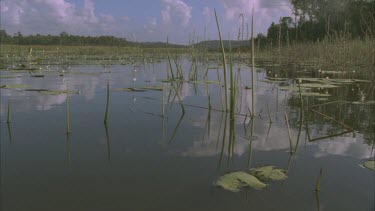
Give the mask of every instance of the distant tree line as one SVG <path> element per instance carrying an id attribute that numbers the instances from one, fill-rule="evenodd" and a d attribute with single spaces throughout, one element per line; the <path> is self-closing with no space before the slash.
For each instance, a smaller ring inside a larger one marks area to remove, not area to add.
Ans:
<path id="1" fill-rule="evenodd" d="M 128 41 L 124 38 L 119 38 L 112 36 L 86 36 L 70 35 L 63 31 L 60 35 L 40 35 L 40 34 L 24 36 L 19 32 L 12 36 L 7 34 L 5 30 L 0 29 L 0 39 L 2 44 L 8 44 L 31 45 L 62 45 L 89 46 L 87 45 L 94 46 L 128 46 Z"/>
<path id="2" fill-rule="evenodd" d="M 375 0 L 290 0 L 294 17 L 282 17 L 278 24 L 272 23 L 268 29 L 267 38 L 269 42 L 276 44 L 280 42 L 284 44 L 291 41 L 295 42 L 312 41 L 321 40 L 325 38 L 331 38 L 335 36 L 340 36 L 344 35 L 350 38 L 368 38 L 374 40 L 375 32 Z"/>
<path id="3" fill-rule="evenodd" d="M 258 48 L 263 48 L 266 46 L 286 45 L 291 43 L 322 40 L 326 38 L 330 39 L 334 37 L 343 36 L 351 38 L 368 38 L 375 41 L 375 0 L 290 0 L 292 8 L 293 17 L 281 17 L 278 23 L 272 23 L 268 29 L 267 36 L 260 34 L 256 35 L 255 43 Z M 5 30 L 0 30 L 0 40 L 2 44 L 39 45 L 75 45 L 86 46 L 90 45 L 117 46 L 136 46 L 140 45 L 139 43 L 129 42 L 124 38 L 119 38 L 112 36 L 83 36 L 73 35 L 63 32 L 59 35 L 40 35 L 40 34 L 24 36 L 19 32 L 13 35 L 8 35 Z M 214 49 L 220 46 L 217 41 L 206 41 L 194 45 Z M 183 47 L 181 46 L 162 43 L 141 43 L 141 46 L 154 47 Z M 232 47 L 249 48 L 249 42 L 242 39 L 232 43 Z"/>

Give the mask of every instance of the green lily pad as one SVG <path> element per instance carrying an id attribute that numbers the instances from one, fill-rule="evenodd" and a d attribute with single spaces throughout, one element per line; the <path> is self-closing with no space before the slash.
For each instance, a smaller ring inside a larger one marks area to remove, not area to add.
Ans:
<path id="1" fill-rule="evenodd" d="M 68 90 L 42 90 L 44 91 L 39 91 L 40 94 L 51 95 L 69 94 L 79 94 L 79 92 L 72 91 Z"/>
<path id="2" fill-rule="evenodd" d="M 331 84 L 314 83 L 303 83 L 305 84 L 300 84 L 301 87 L 312 88 L 334 88 L 338 87 L 338 86 Z"/>
<path id="3" fill-rule="evenodd" d="M 216 181 L 216 185 L 224 189 L 229 191 L 236 192 L 240 191 L 241 188 L 247 187 L 251 187 L 258 190 L 262 189 L 266 187 L 266 184 L 265 184 L 260 181 L 255 177 L 245 172 L 240 171 L 238 172 L 234 172 L 226 174 L 222 176 Z"/>
<path id="4" fill-rule="evenodd" d="M 22 76 L 18 75 L 14 75 L 16 76 L 0 76 L 0 79 L 15 78 L 18 78 Z"/>
<path id="5" fill-rule="evenodd" d="M 148 91 L 144 89 L 130 88 L 116 88 L 114 89 L 113 90 L 113 91 L 120 92 L 143 92 Z"/>
<path id="6" fill-rule="evenodd" d="M 325 94 L 313 92 L 301 92 L 302 97 L 303 96 L 310 97 L 328 97 L 332 95 L 328 94 Z M 299 93 L 294 93 L 297 95 L 299 95 Z"/>
<path id="7" fill-rule="evenodd" d="M 205 81 L 188 81 L 188 83 L 199 84 L 220 84 L 220 82 L 218 81 L 212 81 L 209 80 Z"/>
<path id="8" fill-rule="evenodd" d="M 7 85 L 0 85 L 0 88 L 13 89 L 23 89 L 28 87 L 31 85 L 21 84 L 11 84 Z"/>
<path id="9" fill-rule="evenodd" d="M 364 167 L 370 170 L 375 172 L 375 161 L 373 160 L 369 161 L 366 161 L 363 165 Z"/>
<path id="10" fill-rule="evenodd" d="M 260 166 L 262 167 L 253 168 L 249 170 L 250 173 L 261 180 L 275 180 L 279 181 L 280 180 L 284 180 L 288 178 L 288 177 L 286 174 L 286 170 L 282 169 L 279 169 L 274 166 Z"/>
<path id="11" fill-rule="evenodd" d="M 284 81 L 289 79 L 287 78 L 281 78 L 271 77 L 267 77 L 268 80 L 279 81 Z"/>
<path id="12" fill-rule="evenodd" d="M 285 90 L 294 91 L 299 91 L 299 87 L 297 86 L 279 86 L 279 90 L 283 90 L 287 91 Z M 305 87 L 301 87 L 301 90 L 308 90 L 312 88 Z"/>
<path id="13" fill-rule="evenodd" d="M 259 82 L 270 83 L 274 83 L 279 84 L 284 82 L 286 81 L 272 80 L 258 80 Z"/>

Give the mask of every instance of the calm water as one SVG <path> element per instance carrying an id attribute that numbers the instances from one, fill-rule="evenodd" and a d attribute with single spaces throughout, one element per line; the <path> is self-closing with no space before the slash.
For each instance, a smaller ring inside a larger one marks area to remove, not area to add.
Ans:
<path id="1" fill-rule="evenodd" d="M 144 86 L 162 86 L 160 79 L 166 79 L 167 62 L 135 66 L 114 65 L 107 68 L 97 65 L 79 65 L 71 67 L 72 73 L 63 77 L 56 73 L 45 73 L 45 78 L 33 78 L 27 73 L 13 73 L 9 71 L 1 71 L 2 76 L 21 75 L 17 78 L 1 78 L 1 84 L 28 84 L 33 89 L 63 90 L 67 87 L 81 94 L 69 95 L 71 134 L 68 138 L 65 133 L 66 123 L 66 95 L 45 95 L 32 91 L 1 89 L 1 206 L 3 211 L 29 210 L 237 210 L 374 210 L 374 173 L 360 166 L 363 162 L 373 157 L 372 146 L 374 139 L 374 105 L 363 105 L 359 102 L 374 100 L 374 96 L 368 95 L 373 83 L 340 85 L 336 88 L 317 90 L 332 95 L 324 101 L 318 97 L 304 97 L 305 106 L 331 117 L 353 128 L 354 132 L 336 135 L 347 130 L 343 126 L 328 118 L 310 110 L 305 116 L 309 118 L 307 125 L 312 140 L 327 136 L 331 137 L 309 142 L 305 122 L 301 130 L 297 151 L 291 155 L 288 131 L 284 118 L 285 109 L 288 114 L 293 145 L 296 146 L 300 123 L 299 118 L 300 102 L 295 92 L 280 90 L 278 84 L 262 82 L 267 76 L 285 76 L 285 72 L 266 67 L 257 69 L 256 94 L 256 111 L 261 114 L 255 118 L 252 137 L 250 118 L 245 117 L 251 107 L 251 89 L 239 89 L 236 101 L 236 115 L 230 127 L 229 115 L 221 112 L 220 84 L 208 84 L 212 110 L 205 109 L 208 105 L 206 86 L 202 84 L 181 83 L 180 96 L 185 105 L 186 114 L 182 115 L 180 106 L 172 91 L 168 102 L 169 91 L 121 92 L 113 91 L 117 88 Z M 272 165 L 288 170 L 288 179 L 282 182 L 271 182 L 265 190 L 246 189 L 236 193 L 226 191 L 212 185 L 218 177 L 228 172 L 243 170 L 263 165 Z M 251 78 L 247 65 L 241 65 L 238 79 L 240 86 L 251 86 Z M 107 80 L 111 84 L 108 128 L 103 124 L 106 101 L 106 90 Z M 316 194 L 313 190 L 321 167 L 323 171 L 320 194 Z M 233 129 L 235 134 L 234 149 L 229 148 L 229 128 Z M 6 124 L 8 98 L 11 103 L 11 124 Z M 190 63 L 184 59 L 181 63 L 188 79 Z M 209 70 L 208 80 L 217 80 L 217 70 Z M 161 118 L 163 94 L 165 101 L 165 117 Z M 268 110 L 274 123 L 270 124 Z M 202 79 L 205 74 L 201 73 L 197 76 Z M 54 70 L 60 67 L 49 67 Z M 327 102 L 333 103 L 318 106 Z"/>

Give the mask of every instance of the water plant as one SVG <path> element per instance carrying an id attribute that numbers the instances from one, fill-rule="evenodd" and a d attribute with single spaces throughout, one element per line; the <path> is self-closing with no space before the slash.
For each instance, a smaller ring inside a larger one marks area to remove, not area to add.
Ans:
<path id="1" fill-rule="evenodd" d="M 107 81 L 107 92 L 105 93 L 107 93 L 106 97 L 107 95 L 106 100 L 106 106 L 104 120 L 104 124 L 107 124 L 108 122 L 108 116 L 109 104 L 110 96 L 109 85 L 109 81 Z"/>
<path id="2" fill-rule="evenodd" d="M 70 134 L 71 133 L 70 126 L 70 117 L 69 102 L 69 95 L 67 92 L 66 97 L 66 134 Z"/>
<path id="3" fill-rule="evenodd" d="M 8 103 L 7 114 L 7 123 L 10 123 L 10 109 L 11 111 L 10 104 L 10 99 L 8 99 Z"/>

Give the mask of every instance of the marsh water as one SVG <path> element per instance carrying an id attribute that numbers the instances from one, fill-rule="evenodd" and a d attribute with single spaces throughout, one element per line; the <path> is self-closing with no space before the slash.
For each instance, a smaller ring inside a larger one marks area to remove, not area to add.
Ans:
<path id="1" fill-rule="evenodd" d="M 304 77 L 313 77 L 310 69 L 294 67 L 288 69 L 264 64 L 256 68 L 255 93 L 255 118 L 250 118 L 252 106 L 251 69 L 244 63 L 236 63 L 234 68 L 237 85 L 233 120 L 225 111 L 223 100 L 223 84 L 201 82 L 223 80 L 222 67 L 215 63 L 197 67 L 199 71 L 194 81 L 186 82 L 192 77 L 191 61 L 182 58 L 179 63 L 184 73 L 184 81 L 173 82 L 187 112 L 182 113 L 180 103 L 170 82 L 162 81 L 170 76 L 168 60 L 150 63 L 101 65 L 71 65 L 67 69 L 57 65 L 43 66 L 42 77 L 32 77 L 27 71 L 1 70 L 1 85 L 24 84 L 21 88 L 1 88 L 1 207 L 3 211 L 29 210 L 246 210 L 374 210 L 374 173 L 361 165 L 373 157 L 374 130 L 375 126 L 374 110 L 373 81 L 362 81 L 346 83 L 337 83 L 331 88 L 313 88 L 308 92 L 321 94 L 303 96 L 304 110 L 304 120 L 300 122 L 301 108 L 298 90 L 279 88 L 296 83 L 291 78 Z M 247 188 L 235 193 L 220 188 L 215 185 L 217 178 L 229 172 L 242 171 L 263 165 L 271 165 L 287 170 L 288 179 L 278 182 L 268 182 L 266 188 L 262 190 Z M 66 135 L 66 102 L 69 97 L 70 122 L 71 134 Z M 107 95 L 107 83 L 109 83 L 109 108 L 107 125 L 103 124 Z M 39 91 L 44 90 L 72 90 L 69 94 L 47 94 Z M 321 168 L 323 172 L 319 192 L 313 191 Z M 10 124 L 6 123 L 7 119 L 8 99 L 10 103 Z M 160 87 L 145 90 L 140 87 Z M 122 91 L 118 88 L 133 88 Z M 207 70 L 211 65 L 217 68 Z M 288 125 L 285 120 L 285 112 L 288 119 Z M 336 77 L 327 73 L 326 77 Z"/>

